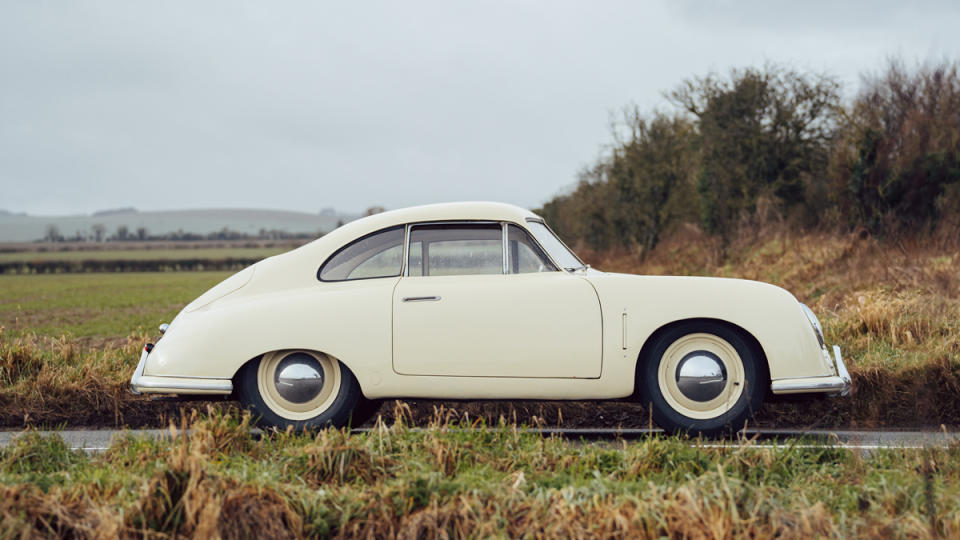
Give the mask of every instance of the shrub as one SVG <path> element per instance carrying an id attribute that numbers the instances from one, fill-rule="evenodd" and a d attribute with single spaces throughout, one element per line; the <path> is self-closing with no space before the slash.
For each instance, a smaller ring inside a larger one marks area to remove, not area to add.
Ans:
<path id="1" fill-rule="evenodd" d="M 849 122 L 841 132 L 833 158 L 832 169 L 835 195 L 843 204 L 851 221 L 873 232 L 891 232 L 917 230 L 936 223 L 940 214 L 938 202 L 948 185 L 960 179 L 960 76 L 956 62 L 923 65 L 911 72 L 901 62 L 891 61 L 884 73 L 865 79 L 865 84 L 853 106 Z"/>

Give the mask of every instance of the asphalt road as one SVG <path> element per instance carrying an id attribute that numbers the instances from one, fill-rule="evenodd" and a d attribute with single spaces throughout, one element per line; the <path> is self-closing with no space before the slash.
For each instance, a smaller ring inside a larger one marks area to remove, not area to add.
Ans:
<path id="1" fill-rule="evenodd" d="M 743 439 L 751 441 L 754 446 L 765 447 L 808 446 L 826 446 L 867 452 L 882 448 L 907 448 L 946 447 L 952 445 L 960 445 L 960 431 L 884 431 L 822 430 L 808 431 L 765 429 L 761 430 L 748 430 L 741 439 L 699 441 L 702 446 L 715 447 L 741 444 Z M 58 433 L 71 448 L 94 452 L 101 452 L 107 449 L 113 439 L 126 433 L 149 437 L 170 437 L 170 430 L 84 430 L 40 431 L 44 435 Z M 557 434 L 574 440 L 595 441 L 610 441 L 619 438 L 630 440 L 642 439 L 661 432 L 660 430 L 640 429 L 567 429 L 545 428 L 530 430 L 546 434 Z M 0 447 L 7 446 L 22 431 L 0 431 Z"/>

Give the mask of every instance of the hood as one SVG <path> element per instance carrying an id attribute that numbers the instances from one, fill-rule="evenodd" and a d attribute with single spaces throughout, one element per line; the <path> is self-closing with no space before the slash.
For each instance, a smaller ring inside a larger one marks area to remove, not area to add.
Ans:
<path id="1" fill-rule="evenodd" d="M 734 278 L 687 276 L 658 276 L 600 272 L 592 271 L 584 276 L 598 288 L 625 288 L 630 291 L 644 295 L 661 298 L 670 298 L 677 302 L 691 302 L 695 305 L 706 300 L 723 300 L 736 305 L 758 296 L 777 302 L 785 302 L 792 307 L 798 301 L 790 292 L 778 286 L 763 282 Z"/>

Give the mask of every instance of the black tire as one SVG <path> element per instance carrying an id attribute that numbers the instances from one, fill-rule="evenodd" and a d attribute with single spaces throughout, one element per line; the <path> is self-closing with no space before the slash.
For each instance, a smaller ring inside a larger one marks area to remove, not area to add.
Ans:
<path id="1" fill-rule="evenodd" d="M 383 400 L 373 400 L 361 397 L 353 410 L 349 424 L 352 427 L 359 427 L 378 414 L 383 404 Z"/>
<path id="2" fill-rule="evenodd" d="M 320 429 L 328 427 L 339 428 L 350 425 L 356 407 L 366 401 L 355 377 L 347 367 L 335 359 L 330 359 L 339 366 L 339 387 L 331 389 L 337 395 L 328 406 L 313 417 L 298 419 L 292 419 L 284 416 L 282 411 L 275 411 L 270 407 L 262 394 L 258 380 L 258 370 L 266 355 L 249 362 L 238 371 L 236 378 L 236 395 L 241 404 L 250 411 L 257 425 L 266 428 L 286 429 L 291 426 L 295 431 Z M 353 425 L 359 425 L 354 420 Z"/>
<path id="3" fill-rule="evenodd" d="M 711 436 L 727 435 L 743 429 L 751 416 L 761 406 L 769 384 L 768 370 L 762 354 L 737 328 L 717 321 L 701 320 L 680 323 L 662 332 L 651 342 L 638 362 L 638 394 L 643 403 L 650 407 L 653 420 L 668 433 Z M 723 366 L 722 383 L 716 378 L 710 383 L 723 384 L 711 400 L 694 400 L 681 389 L 680 367 L 693 356 L 701 356 L 701 349 L 705 350 Z M 670 372 L 677 358 L 681 358 L 675 370 Z M 691 404 L 691 409 L 684 409 L 684 403 Z M 743 378 L 741 391 L 737 379 Z M 715 345 L 719 354 L 712 354 Z M 702 405 L 705 410 L 694 410 Z M 742 369 L 735 365 L 738 360 Z"/>

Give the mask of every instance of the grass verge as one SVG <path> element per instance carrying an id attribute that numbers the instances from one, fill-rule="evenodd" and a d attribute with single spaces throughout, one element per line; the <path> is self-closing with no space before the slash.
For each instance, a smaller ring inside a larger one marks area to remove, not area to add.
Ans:
<path id="1" fill-rule="evenodd" d="M 59 438 L 27 433 L 0 453 L 0 535 L 89 538 L 194 536 L 299 538 L 304 537 L 569 537 L 573 538 L 898 537 L 956 537 L 960 532 L 960 448 L 913 450 L 881 450 L 866 456 L 839 449 L 794 445 L 781 448 L 758 447 L 747 440 L 717 448 L 673 437 L 597 444 L 573 442 L 524 432 L 505 422 L 486 430 L 480 422 L 449 421 L 442 410 L 433 416 L 426 431 L 410 431 L 401 409 L 392 425 L 381 423 L 368 433 L 352 434 L 329 429 L 315 434 L 275 433 L 251 436 L 248 418 L 216 413 L 181 424 L 171 440 L 121 439 L 103 454 L 90 456 L 68 450 Z"/>

